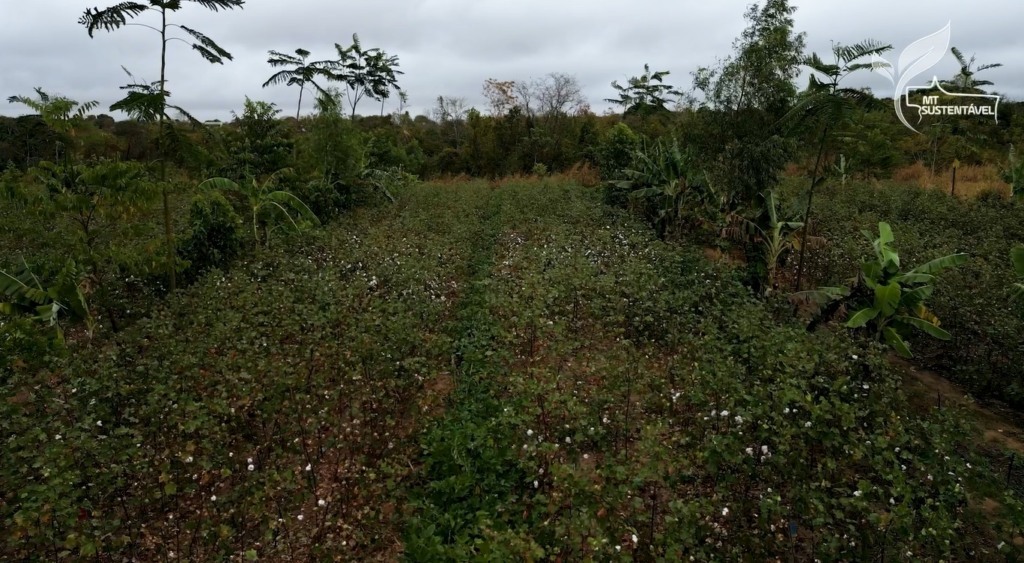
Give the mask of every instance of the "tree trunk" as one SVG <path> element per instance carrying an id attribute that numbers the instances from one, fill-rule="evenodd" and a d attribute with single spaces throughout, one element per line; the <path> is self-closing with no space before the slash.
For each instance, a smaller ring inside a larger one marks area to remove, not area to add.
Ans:
<path id="1" fill-rule="evenodd" d="M 167 167 L 166 162 L 167 158 L 163 127 L 165 122 L 166 106 L 165 86 L 166 82 L 167 26 L 166 8 L 162 8 L 161 13 L 162 18 L 161 33 L 161 40 L 160 93 L 162 101 L 158 121 L 158 156 L 160 160 L 160 177 L 166 247 L 167 253 L 169 286 L 172 293 L 176 290 L 175 251 L 173 224 L 171 219 L 170 202 L 167 185 Z"/>
<path id="2" fill-rule="evenodd" d="M 812 177 L 804 219 L 802 243 L 798 263 L 797 276 L 795 282 L 795 291 L 800 291 L 805 260 L 805 256 L 808 244 L 808 232 L 809 224 L 812 208 L 815 186 L 818 182 L 819 171 L 824 151 L 825 143 L 829 127 L 826 125 L 823 129 L 819 142 L 818 153 Z"/>

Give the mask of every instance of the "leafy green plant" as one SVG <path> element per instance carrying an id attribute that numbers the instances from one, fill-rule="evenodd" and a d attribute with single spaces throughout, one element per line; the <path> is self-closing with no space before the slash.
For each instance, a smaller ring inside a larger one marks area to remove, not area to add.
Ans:
<path id="1" fill-rule="evenodd" d="M 367 169 L 363 171 L 362 178 L 383 195 L 392 203 L 397 202 L 394 194 L 396 190 L 400 190 L 419 182 L 416 177 L 407 173 L 399 167 L 383 169 Z"/>
<path id="2" fill-rule="evenodd" d="M 311 224 L 319 224 L 319 219 L 298 197 L 286 190 L 276 189 L 278 178 L 290 170 L 284 169 L 276 172 L 261 182 L 255 177 L 250 177 L 240 183 L 224 178 L 212 178 L 200 183 L 199 190 L 211 189 L 234 193 L 242 197 L 248 212 L 251 216 L 251 225 L 255 244 L 258 249 L 261 245 L 260 226 L 264 228 L 263 244 L 269 245 L 269 236 L 273 229 L 289 225 L 296 230 L 301 230 Z M 270 228 L 269 224 L 276 221 L 282 224 Z"/>
<path id="3" fill-rule="evenodd" d="M 864 235 L 871 242 L 876 259 L 863 262 L 857 278 L 850 287 L 826 287 L 803 294 L 819 303 L 827 303 L 826 311 L 833 313 L 843 306 L 849 306 L 852 310 L 845 326 L 851 329 L 864 329 L 870 331 L 875 339 L 883 340 L 905 357 L 912 357 L 906 338 L 914 328 L 940 340 L 949 340 L 952 336 L 940 327 L 940 321 L 924 304 L 933 293 L 936 276 L 943 271 L 967 263 L 967 254 L 952 254 L 938 258 L 908 271 L 902 271 L 899 254 L 892 245 L 895 241 L 892 229 L 886 222 L 880 222 L 878 238 L 865 231 Z"/>
<path id="4" fill-rule="evenodd" d="M 990 86 L 994 85 L 992 81 L 975 79 L 975 75 L 980 72 L 996 68 L 1002 67 L 1003 63 L 996 63 L 980 64 L 975 68 L 977 62 L 975 54 L 968 59 L 959 48 L 953 46 L 950 50 L 960 66 L 960 71 L 950 80 L 944 83 L 972 92 L 981 92 L 980 86 Z"/>
<path id="5" fill-rule="evenodd" d="M 268 64 L 274 68 L 289 66 L 293 68 L 280 70 L 273 75 L 263 84 L 264 88 L 273 85 L 285 84 L 289 86 L 298 86 L 300 90 L 296 115 L 296 120 L 300 119 L 303 96 L 307 84 L 311 85 L 322 94 L 327 93 L 315 79 L 319 77 L 329 77 L 329 68 L 332 61 L 320 61 L 306 62 L 311 53 L 303 48 L 295 49 L 295 55 L 273 51 L 269 51 Z"/>
<path id="6" fill-rule="evenodd" d="M 229 154 L 220 174 L 233 179 L 240 180 L 251 176 L 262 177 L 291 166 L 295 152 L 291 133 L 283 122 L 278 117 L 281 112 L 274 103 L 245 98 L 242 115 L 233 113 L 237 129 L 230 131 L 227 136 L 226 143 Z"/>
<path id="7" fill-rule="evenodd" d="M 17 95 L 8 97 L 8 102 L 21 104 L 36 112 L 51 128 L 61 132 L 71 132 L 74 128 L 83 124 L 87 114 L 100 104 L 96 101 L 90 101 L 81 103 L 63 96 L 52 96 L 39 87 L 35 87 L 37 99 Z"/>
<path id="8" fill-rule="evenodd" d="M 191 233 L 183 241 L 179 252 L 182 258 L 189 262 L 188 272 L 190 277 L 194 278 L 213 268 L 224 268 L 241 253 L 242 243 L 239 227 L 242 223 L 241 219 L 221 192 L 214 191 L 206 194 L 201 194 L 193 200 L 190 211 L 190 219 Z"/>
<path id="9" fill-rule="evenodd" d="M 682 92 L 664 82 L 665 77 L 669 75 L 670 71 L 651 71 L 649 65 L 645 63 L 643 74 L 628 79 L 624 86 L 617 81 L 611 83 L 612 88 L 618 93 L 618 97 L 606 99 L 606 102 L 621 106 L 626 113 L 633 112 L 640 112 L 667 111 L 666 105 L 670 102 L 669 97 L 681 96 Z"/>
<path id="10" fill-rule="evenodd" d="M 603 135 L 597 148 L 597 159 L 602 178 L 606 180 L 617 179 L 622 171 L 630 167 L 635 152 L 640 146 L 640 139 L 626 123 L 618 123 Z M 605 201 L 610 204 L 624 204 L 625 200 L 620 201 Z"/>
<path id="11" fill-rule="evenodd" d="M 622 171 L 623 180 L 614 181 L 613 186 L 628 192 L 630 200 L 640 206 L 641 210 L 653 224 L 661 237 L 683 225 L 684 220 L 693 219 L 700 222 L 706 219 L 707 215 L 719 209 L 713 192 L 703 180 L 703 175 L 696 173 L 692 154 L 682 149 L 676 139 L 670 141 L 660 140 L 634 154 L 632 167 Z"/>
<path id="12" fill-rule="evenodd" d="M 1010 185 L 1011 193 L 1011 197 L 1024 195 L 1024 160 L 1018 157 L 1015 146 L 1011 144 L 1008 153 L 1008 162 L 1006 167 L 1003 171 L 1004 180 Z"/>
<path id="13" fill-rule="evenodd" d="M 1011 250 L 1011 260 L 1016 276 L 1021 279 L 1021 283 L 1015 283 L 1013 287 L 1014 294 L 1016 298 L 1024 298 L 1024 246 L 1017 246 Z"/>
<path id="14" fill-rule="evenodd" d="M 778 288 L 777 281 L 779 264 L 784 255 L 794 248 L 799 249 L 802 243 L 800 238 L 795 235 L 803 226 L 803 222 L 793 221 L 779 221 L 779 213 L 777 200 L 774 192 L 769 191 L 764 195 L 765 211 L 767 215 L 767 225 L 763 228 L 755 222 L 749 220 L 748 223 L 760 236 L 766 270 L 766 284 L 763 291 L 766 295 Z"/>
<path id="15" fill-rule="evenodd" d="M 854 115 L 856 110 L 871 106 L 873 99 L 869 93 L 856 88 L 842 87 L 841 82 L 852 74 L 860 71 L 880 68 L 881 64 L 872 58 L 891 50 L 892 46 L 871 40 L 867 40 L 851 45 L 834 44 L 832 48 L 833 62 L 825 62 L 817 53 L 805 58 L 803 64 L 811 70 L 808 87 L 801 93 L 795 106 L 782 120 L 800 125 L 810 125 L 818 128 L 817 154 L 808 190 L 806 207 L 803 220 L 806 230 L 811 219 L 815 189 L 824 183 L 825 178 L 822 172 L 822 163 L 829 140 Z M 800 290 L 807 247 L 801 248 L 795 284 L 796 291 Z M 873 62 L 863 62 L 869 58 Z"/>
<path id="16" fill-rule="evenodd" d="M 57 274 L 52 283 L 44 284 L 24 260 L 20 269 L 12 273 L 0 271 L 0 294 L 8 301 L 0 303 L 0 313 L 7 315 L 29 315 L 34 319 L 44 323 L 54 331 L 55 338 L 60 342 L 64 341 L 63 320 L 85 322 L 89 336 L 93 334 L 96 324 L 85 297 L 88 280 L 86 271 L 70 259 Z"/>
<path id="17" fill-rule="evenodd" d="M 110 109 L 124 111 L 129 114 L 158 123 L 158 150 L 163 207 L 166 250 L 169 256 L 175 253 L 174 235 L 167 181 L 168 150 L 165 123 L 171 123 L 167 108 L 173 108 L 184 114 L 182 109 L 167 103 L 171 93 L 167 90 L 167 58 L 169 47 L 175 40 L 187 44 L 209 63 L 220 64 L 233 59 L 232 55 L 209 37 L 197 30 L 183 25 L 172 23 L 169 19 L 188 5 L 196 5 L 214 12 L 243 8 L 245 0 L 147 0 L 121 2 L 103 9 L 96 7 L 86 9 L 77 23 L 85 27 L 90 39 L 98 31 L 112 32 L 126 26 L 142 27 L 159 34 L 160 68 L 159 79 L 151 84 L 132 83 L 122 88 L 128 92 L 126 97 L 114 104 Z M 168 275 L 171 291 L 176 288 L 176 270 L 171 259 L 168 263 Z M 149 25 L 134 21 L 144 15 L 154 15 L 158 18 Z M 175 28 L 190 37 L 191 41 L 173 35 Z"/>
<path id="18" fill-rule="evenodd" d="M 48 210 L 66 218 L 76 229 L 77 238 L 84 247 L 83 256 L 91 264 L 97 260 L 96 251 L 102 254 L 106 245 L 100 245 L 101 239 L 108 238 L 111 230 L 140 213 L 155 201 L 156 193 L 144 167 L 134 162 L 100 161 L 87 164 L 54 163 L 44 162 L 34 169 L 34 173 L 45 188 L 48 195 Z"/>
<path id="19" fill-rule="evenodd" d="M 330 79 L 346 85 L 345 95 L 351 111 L 350 118 L 355 119 L 358 103 L 365 98 L 378 100 L 382 102 L 390 96 L 392 90 L 398 90 L 398 76 L 404 73 L 398 69 L 399 61 L 397 56 L 389 55 L 379 48 L 363 49 L 361 41 L 357 34 L 353 34 L 351 45 L 344 47 L 339 43 L 334 44 L 339 58 L 330 64 L 328 74 Z"/>

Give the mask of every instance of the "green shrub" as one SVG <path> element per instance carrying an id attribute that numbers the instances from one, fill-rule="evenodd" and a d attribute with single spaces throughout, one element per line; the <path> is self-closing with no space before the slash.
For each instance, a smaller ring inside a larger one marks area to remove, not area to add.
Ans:
<path id="1" fill-rule="evenodd" d="M 241 219 L 224 195 L 218 192 L 209 192 L 195 197 L 192 202 L 190 212 L 190 222 L 191 232 L 179 245 L 179 257 L 190 264 L 184 276 L 193 281 L 209 270 L 225 268 L 238 256 L 242 248 Z"/>
<path id="2" fill-rule="evenodd" d="M 639 137 L 624 123 L 618 123 L 602 136 L 597 152 L 597 160 L 601 173 L 602 179 L 607 180 L 618 178 L 621 171 L 628 168 L 632 163 L 634 153 L 640 146 Z"/>

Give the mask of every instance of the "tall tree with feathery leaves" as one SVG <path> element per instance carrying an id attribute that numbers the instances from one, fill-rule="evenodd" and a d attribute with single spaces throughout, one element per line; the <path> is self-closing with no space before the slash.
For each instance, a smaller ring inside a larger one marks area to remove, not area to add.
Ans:
<path id="1" fill-rule="evenodd" d="M 90 101 L 81 103 L 63 96 L 52 96 L 39 87 L 35 87 L 36 99 L 19 95 L 10 96 L 7 102 L 21 104 L 36 112 L 51 129 L 63 133 L 70 133 L 73 138 L 75 127 L 81 124 L 88 113 L 100 104 L 96 101 Z M 59 152 L 62 147 L 62 143 L 58 141 L 55 159 L 60 160 Z"/>
<path id="2" fill-rule="evenodd" d="M 320 93 L 326 95 L 327 91 L 316 82 L 317 77 L 330 77 L 329 70 L 334 61 L 317 61 L 306 63 L 311 53 L 307 50 L 300 48 L 295 50 L 294 55 L 272 50 L 269 53 L 268 64 L 274 68 L 288 67 L 277 72 L 273 75 L 263 84 L 263 88 L 273 85 L 285 84 L 289 86 L 299 86 L 300 89 L 296 119 L 300 119 L 304 91 L 307 84 L 311 85 Z"/>
<path id="3" fill-rule="evenodd" d="M 969 60 L 960 49 L 952 46 L 951 51 L 961 68 L 959 72 L 947 83 L 969 91 L 979 91 L 981 86 L 992 86 L 993 82 L 986 80 L 979 80 L 975 79 L 975 75 L 980 72 L 996 68 L 1003 67 L 1002 63 L 981 64 L 976 67 L 976 56 L 972 55 Z"/>
<path id="4" fill-rule="evenodd" d="M 232 55 L 207 36 L 192 28 L 169 22 L 169 16 L 177 13 L 187 5 L 193 4 L 214 12 L 244 7 L 245 0 L 146 0 L 145 2 L 131 1 L 121 2 L 103 9 L 96 8 L 86 9 L 78 22 L 86 28 L 90 38 L 98 31 L 113 31 L 130 26 L 146 28 L 160 35 L 160 69 L 159 80 L 151 85 L 130 84 L 124 88 L 130 92 L 124 99 L 112 106 L 112 110 L 123 110 L 131 114 L 153 117 L 159 125 L 158 148 L 165 233 L 168 256 L 168 275 L 171 292 L 176 289 L 174 230 L 171 220 L 169 195 L 167 189 L 166 144 L 163 138 L 168 106 L 167 100 L 170 95 L 166 88 L 167 78 L 166 74 L 168 46 L 174 40 L 188 45 L 211 64 L 223 64 L 225 59 L 232 60 Z M 155 15 L 158 20 L 152 23 L 141 23 L 136 20 L 144 15 Z M 172 34 L 178 29 L 191 39 L 187 39 Z"/>
<path id="5" fill-rule="evenodd" d="M 866 40 L 853 45 L 832 44 L 833 62 L 826 62 L 815 52 L 802 62 L 812 72 L 807 89 L 801 94 L 792 110 L 783 118 L 784 122 L 813 125 L 820 128 L 816 159 L 811 179 L 803 221 L 804 241 L 806 237 L 811 213 L 815 188 L 824 182 L 822 162 L 830 133 L 834 133 L 850 119 L 856 108 L 870 107 L 876 100 L 865 90 L 843 87 L 839 84 L 851 74 L 863 70 L 872 70 L 889 65 L 876 57 L 892 49 L 891 45 L 883 44 L 873 40 Z M 795 286 L 796 291 L 800 291 L 807 244 L 801 244 Z"/>
<path id="6" fill-rule="evenodd" d="M 331 79 L 346 84 L 346 95 L 350 109 L 350 116 L 354 119 L 358 103 L 365 97 L 377 100 L 387 99 L 392 89 L 398 90 L 398 75 L 405 74 L 398 69 L 399 61 L 397 56 L 390 55 L 378 48 L 363 49 L 358 34 L 353 34 L 351 46 L 345 47 L 335 43 L 338 59 L 332 63 Z"/>

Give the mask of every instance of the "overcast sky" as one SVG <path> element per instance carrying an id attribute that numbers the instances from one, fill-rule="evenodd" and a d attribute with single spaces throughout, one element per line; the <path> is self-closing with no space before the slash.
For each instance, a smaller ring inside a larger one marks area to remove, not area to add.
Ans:
<path id="1" fill-rule="evenodd" d="M 182 42 L 172 42 L 168 71 L 173 101 L 203 119 L 230 119 L 230 111 L 240 109 L 245 96 L 275 102 L 287 113 L 295 111 L 297 88 L 260 86 L 272 72 L 266 63 L 268 49 L 290 52 L 299 46 L 313 52 L 313 58 L 333 58 L 335 41 L 348 45 L 353 31 L 360 34 L 364 47 L 380 47 L 401 59 L 401 86 L 409 93 L 411 113 L 427 113 L 438 95 L 460 96 L 482 109 L 481 85 L 486 78 L 525 79 L 561 71 L 577 76 L 595 112 L 608 108 L 601 100 L 614 94 L 608 83 L 641 73 L 644 62 L 656 70 L 671 70 L 670 83 L 688 89 L 692 70 L 729 54 L 733 40 L 744 27 L 743 13 L 749 0 L 337 0 L 249 0 L 242 11 L 210 13 L 197 6 L 188 6 L 177 14 L 177 21 L 206 33 L 235 56 L 223 66 L 208 64 Z M 77 20 L 88 4 L 78 0 L 0 0 L 0 53 L 0 95 L 31 94 L 34 86 L 79 100 L 99 100 L 103 109 L 118 98 L 120 85 L 126 83 L 122 65 L 144 80 L 158 79 L 159 41 L 153 32 L 137 26 L 110 33 L 98 32 L 92 40 Z M 809 51 L 828 52 L 831 40 L 849 44 L 869 37 L 895 45 L 893 60 L 910 43 L 952 22 L 952 43 L 983 63 L 1000 62 L 1006 65 L 980 75 L 995 82 L 997 91 L 1015 100 L 1024 99 L 1024 32 L 1024 3 L 1017 0 L 858 0 L 797 0 L 796 28 L 806 32 Z M 893 87 L 883 76 L 869 75 L 850 83 L 872 87 L 879 96 L 891 96 Z M 951 54 L 931 72 L 945 78 L 958 68 Z M 21 106 L 0 102 L 0 115 L 24 114 Z M 359 113 L 380 112 L 369 103 Z"/>

